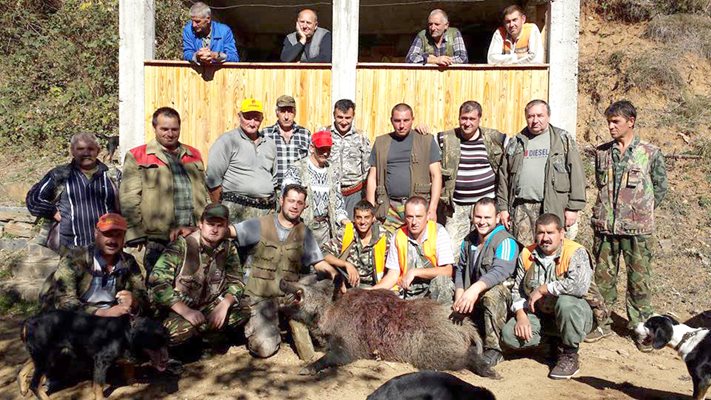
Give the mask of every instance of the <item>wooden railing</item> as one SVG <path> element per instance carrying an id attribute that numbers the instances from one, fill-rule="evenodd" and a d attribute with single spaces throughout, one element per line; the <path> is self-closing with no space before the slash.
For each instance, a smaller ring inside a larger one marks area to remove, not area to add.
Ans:
<path id="1" fill-rule="evenodd" d="M 151 61 L 145 63 L 145 84 L 146 139 L 151 140 L 154 135 L 149 121 L 153 111 L 160 106 L 172 106 L 180 112 L 182 120 L 181 141 L 195 146 L 206 155 L 210 145 L 224 132 L 238 126 L 239 105 L 242 99 L 253 96 L 265 103 L 265 120 L 261 127 L 274 124 L 276 119 L 274 112 L 276 99 L 283 94 L 293 95 L 297 103 L 296 122 L 312 130 L 332 122 L 331 93 L 331 68 L 329 64 L 229 63 L 217 68 L 196 67 L 181 61 Z M 535 98 L 548 99 L 548 65 L 505 67 L 482 65 L 457 65 L 441 71 L 438 67 L 404 64 L 358 64 L 356 76 L 356 126 L 368 133 L 371 138 L 392 130 L 389 120 L 391 107 L 400 102 L 410 103 L 415 112 L 415 123 L 427 123 L 435 132 L 457 126 L 458 106 L 465 100 L 478 100 L 483 107 L 482 125 L 513 134 L 524 126 L 523 108 L 528 101 Z"/>

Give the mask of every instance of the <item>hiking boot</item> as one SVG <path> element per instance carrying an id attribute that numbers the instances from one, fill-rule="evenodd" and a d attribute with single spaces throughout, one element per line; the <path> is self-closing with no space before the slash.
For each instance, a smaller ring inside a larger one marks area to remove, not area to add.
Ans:
<path id="1" fill-rule="evenodd" d="M 579 360 L 577 351 L 570 349 L 566 349 L 559 353 L 558 359 L 555 365 L 549 374 L 549 378 L 554 379 L 571 379 L 579 370 Z"/>
<path id="2" fill-rule="evenodd" d="M 488 349 L 483 352 L 482 357 L 486 363 L 490 368 L 494 367 L 504 359 L 502 354 L 500 351 L 493 349 Z"/>
<path id="3" fill-rule="evenodd" d="M 612 335 L 612 331 L 609 327 L 605 327 L 597 326 L 594 330 L 587 334 L 585 338 L 584 337 L 584 342 L 588 343 L 592 343 L 597 342 L 608 336 Z"/>

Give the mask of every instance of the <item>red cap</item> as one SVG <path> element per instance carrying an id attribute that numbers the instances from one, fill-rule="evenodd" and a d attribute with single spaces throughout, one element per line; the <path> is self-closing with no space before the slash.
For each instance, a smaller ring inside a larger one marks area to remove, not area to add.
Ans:
<path id="1" fill-rule="evenodd" d="M 106 213 L 100 217 L 96 225 L 97 229 L 102 232 L 107 232 L 112 230 L 116 230 L 127 231 L 127 222 L 124 217 L 118 214 L 114 213 Z"/>
<path id="2" fill-rule="evenodd" d="M 332 139 L 331 132 L 327 130 L 322 130 L 324 131 L 319 131 L 313 134 L 311 137 L 312 144 L 317 148 L 328 147 L 332 147 L 333 143 Z"/>

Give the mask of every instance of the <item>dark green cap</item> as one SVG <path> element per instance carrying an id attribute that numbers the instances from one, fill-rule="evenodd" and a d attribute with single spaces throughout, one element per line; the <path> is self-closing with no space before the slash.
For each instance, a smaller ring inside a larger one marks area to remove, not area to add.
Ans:
<path id="1" fill-rule="evenodd" d="M 212 203 L 207 205 L 204 210 L 201 216 L 201 220 L 206 220 L 212 218 L 218 218 L 229 221 L 229 209 L 225 206 L 219 203 Z"/>

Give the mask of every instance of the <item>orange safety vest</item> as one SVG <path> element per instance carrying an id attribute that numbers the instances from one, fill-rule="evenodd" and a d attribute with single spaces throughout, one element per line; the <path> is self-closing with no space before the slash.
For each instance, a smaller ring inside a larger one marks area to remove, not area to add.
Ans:
<path id="1" fill-rule="evenodd" d="M 518 39 L 515 43 L 514 53 L 524 53 L 528 52 L 529 42 L 532 27 L 533 23 L 525 23 L 522 28 L 522 31 Z M 503 39 L 503 43 L 502 54 L 511 54 L 511 43 L 506 40 L 507 36 L 507 32 L 504 26 L 499 27 L 499 31 Z"/>
<path id="2" fill-rule="evenodd" d="M 437 223 L 433 221 L 428 221 L 426 228 L 426 238 L 423 244 L 424 255 L 431 263 L 433 267 L 438 267 L 437 258 Z M 407 271 L 408 232 L 406 232 L 406 225 L 396 231 L 395 244 L 398 254 L 398 258 L 400 269 L 400 276 L 402 277 Z"/>
<path id="3" fill-rule="evenodd" d="M 376 283 L 380 281 L 384 275 L 387 243 L 387 235 L 382 235 L 380 239 L 375 243 L 373 250 L 373 261 L 376 274 Z M 341 253 L 344 253 L 351 244 L 355 238 L 355 231 L 353 223 L 351 222 L 345 225 L 341 249 Z"/>
<path id="4" fill-rule="evenodd" d="M 562 251 L 560 256 L 556 265 L 556 276 L 560 278 L 567 272 L 569 267 L 571 258 L 576 251 L 583 246 L 578 243 L 568 239 L 563 239 Z M 521 253 L 520 257 L 525 271 L 528 271 L 533 264 L 534 260 L 532 252 L 536 248 L 537 244 L 533 244 L 526 247 Z"/>

